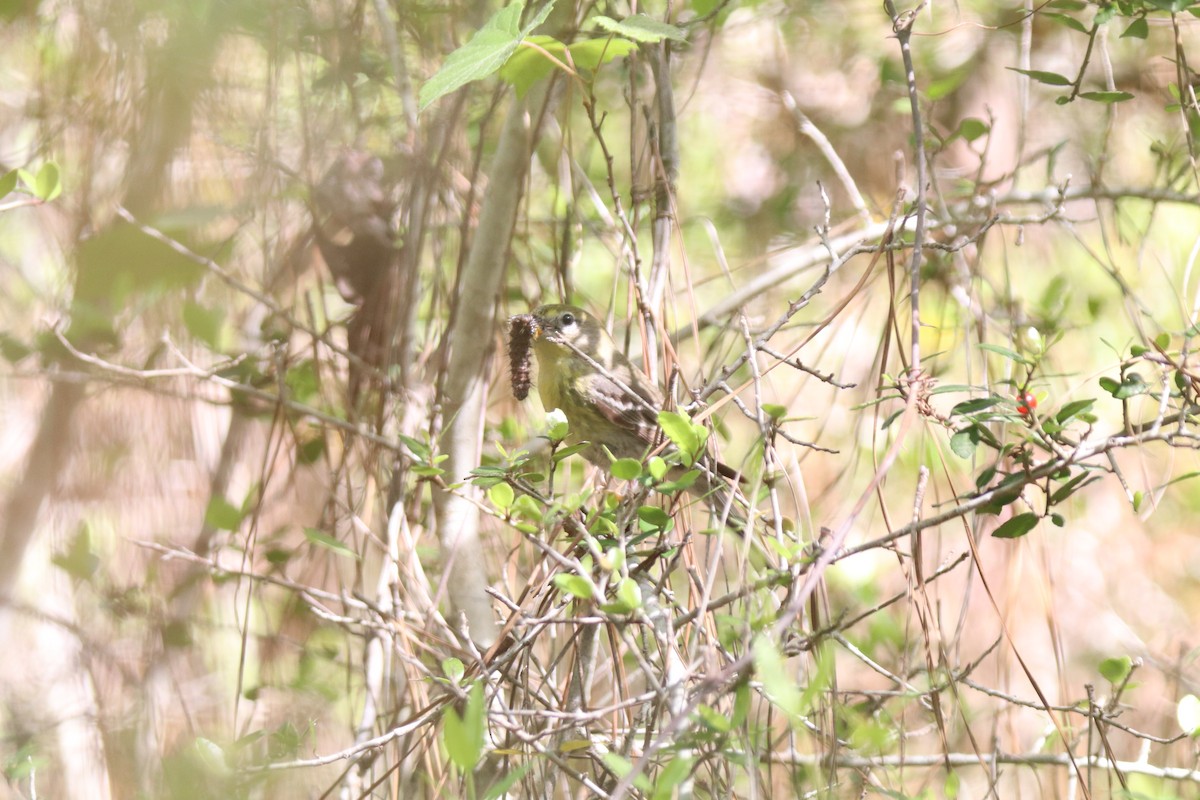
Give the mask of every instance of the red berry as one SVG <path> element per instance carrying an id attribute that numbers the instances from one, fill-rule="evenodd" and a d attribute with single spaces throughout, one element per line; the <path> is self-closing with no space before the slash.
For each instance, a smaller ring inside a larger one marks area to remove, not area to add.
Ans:
<path id="1" fill-rule="evenodd" d="M 1031 410 L 1036 408 L 1038 403 L 1036 396 L 1031 392 L 1023 392 L 1018 397 L 1017 412 L 1022 415 L 1028 415 Z"/>

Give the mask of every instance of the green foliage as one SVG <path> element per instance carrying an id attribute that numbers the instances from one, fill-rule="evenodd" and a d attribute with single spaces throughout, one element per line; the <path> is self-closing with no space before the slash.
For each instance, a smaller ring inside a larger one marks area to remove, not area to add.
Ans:
<path id="1" fill-rule="evenodd" d="M 691 466 L 703 452 L 709 435 L 709 430 L 704 425 L 693 423 L 687 415 L 680 413 L 668 411 L 659 411 L 658 416 L 658 422 L 667 438 L 675 445 L 683 459 L 684 466 Z"/>
<path id="2" fill-rule="evenodd" d="M 17 184 L 18 176 L 17 170 L 10 170 L 0 177 L 0 200 L 15 190 Z"/>
<path id="3" fill-rule="evenodd" d="M 1039 521 L 1037 514 L 1027 512 L 1015 515 L 993 531 L 992 537 L 1002 539 L 1013 539 L 1022 537 L 1034 529 Z"/>
<path id="4" fill-rule="evenodd" d="M 564 573 L 554 575 L 553 582 L 556 588 L 565 593 L 581 600 L 592 600 L 596 595 L 596 589 L 590 580 L 583 576 Z"/>
<path id="5" fill-rule="evenodd" d="M 523 40 L 548 17 L 553 7 L 553 2 L 547 2 L 525 27 L 520 27 L 520 19 L 523 9 L 523 2 L 514 2 L 499 11 L 464 45 L 449 55 L 437 73 L 421 87 L 419 100 L 422 111 L 441 97 L 469 83 L 489 76 L 499 70 L 516 51 Z"/>
<path id="6" fill-rule="evenodd" d="M 214 496 L 209 502 L 205 514 L 205 520 L 206 524 L 220 530 L 235 531 L 239 529 L 245 515 L 241 509 L 233 505 L 222 496 Z"/>
<path id="7" fill-rule="evenodd" d="M 596 27 L 613 34 L 625 37 L 633 41 L 643 43 L 656 43 L 666 39 L 682 42 L 686 40 L 686 34 L 678 27 L 664 23 L 642 14 L 637 14 L 618 20 L 604 16 L 598 16 L 593 19 L 593 23 Z"/>
<path id="8" fill-rule="evenodd" d="M 1110 683 L 1114 685 L 1119 685 L 1127 679 L 1132 669 L 1132 659 L 1127 656 L 1105 658 L 1098 666 L 1099 673 Z"/>
<path id="9" fill-rule="evenodd" d="M 500 78 L 513 85 L 519 97 L 523 97 L 533 85 L 550 75 L 555 68 L 568 67 L 579 73 L 593 73 L 604 64 L 629 55 L 637 49 L 637 43 L 629 39 L 610 37 L 581 40 L 567 45 L 549 36 L 531 36 L 523 41 L 524 45 L 513 54 L 499 71 Z"/>
<path id="10" fill-rule="evenodd" d="M 89 582 L 96 573 L 100 565 L 100 560 L 91 547 L 91 532 L 89 527 L 85 524 L 80 527 L 65 551 L 55 554 L 51 560 L 54 565 L 62 569 L 76 581 Z"/>
<path id="11" fill-rule="evenodd" d="M 470 688 L 462 715 L 452 705 L 446 708 L 442 718 L 442 740 L 450 759 L 460 770 L 471 772 L 482 757 L 485 739 L 486 717 L 482 682 L 477 681 Z"/>
<path id="12" fill-rule="evenodd" d="M 304 527 L 304 533 L 305 539 L 316 546 L 324 548 L 340 556 L 355 559 L 360 558 L 356 552 L 332 536 L 312 527 Z"/>
<path id="13" fill-rule="evenodd" d="M 610 751 L 602 754 L 601 758 L 607 768 L 613 772 L 618 778 L 624 778 L 632 774 L 635 766 L 627 759 L 619 754 Z M 654 788 L 649 778 L 643 773 L 639 773 L 633 778 L 633 786 L 642 792 L 649 794 L 653 792 Z"/>

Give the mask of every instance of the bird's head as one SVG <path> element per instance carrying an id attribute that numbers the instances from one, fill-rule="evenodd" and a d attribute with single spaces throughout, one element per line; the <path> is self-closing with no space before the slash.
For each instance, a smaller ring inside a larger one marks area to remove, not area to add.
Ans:
<path id="1" fill-rule="evenodd" d="M 605 366 L 610 365 L 614 348 L 611 339 L 598 320 L 586 311 L 577 307 L 563 304 L 551 304 L 538 307 L 532 313 L 535 328 L 534 337 L 534 347 L 540 359 L 547 358 L 555 359 L 570 355 L 575 347 Z"/>

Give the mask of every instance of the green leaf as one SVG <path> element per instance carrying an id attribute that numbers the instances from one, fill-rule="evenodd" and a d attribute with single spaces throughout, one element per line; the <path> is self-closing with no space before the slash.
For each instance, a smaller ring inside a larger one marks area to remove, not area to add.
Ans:
<path id="1" fill-rule="evenodd" d="M 554 454 L 553 460 L 556 464 L 569 457 L 585 450 L 591 446 L 591 442 L 582 442 L 563 448 L 557 449 Z"/>
<path id="2" fill-rule="evenodd" d="M 953 434 L 950 439 L 950 447 L 952 451 L 961 458 L 966 459 L 971 458 L 974 453 L 979 440 L 977 426 L 971 426 Z"/>
<path id="3" fill-rule="evenodd" d="M 1098 475 L 1081 472 L 1073 477 L 1065 484 L 1054 492 L 1051 496 L 1049 501 L 1050 505 L 1056 505 L 1064 501 L 1080 489 L 1092 482 L 1100 479 Z"/>
<path id="4" fill-rule="evenodd" d="M 482 756 L 484 745 L 485 723 L 485 714 L 482 683 L 477 681 L 471 688 L 463 714 L 460 716 L 453 707 L 447 706 L 443 718 L 443 743 L 452 762 L 466 773 L 472 771 Z"/>
<path id="5" fill-rule="evenodd" d="M 952 138 L 961 137 L 967 141 L 972 142 L 989 132 L 990 128 L 983 120 L 976 118 L 966 118 L 961 121 Z"/>
<path id="6" fill-rule="evenodd" d="M 576 69 L 593 72 L 601 66 L 618 58 L 626 57 L 637 50 L 637 44 L 629 40 L 609 37 L 576 41 L 567 48 Z"/>
<path id="7" fill-rule="evenodd" d="M 1192 4 L 1193 0 L 1145 0 L 1151 5 L 1164 11 L 1172 13 L 1178 13 L 1184 11 Z"/>
<path id="8" fill-rule="evenodd" d="M 1038 515 L 1030 512 L 1016 515 L 1001 525 L 991 534 L 993 538 L 1008 539 L 1021 538 L 1035 528 L 1039 520 Z"/>
<path id="9" fill-rule="evenodd" d="M 215 350 L 223 350 L 223 343 L 222 338 L 224 318 L 224 311 L 218 308 L 206 308 L 195 302 L 190 300 L 184 303 L 182 316 L 185 327 L 191 335 Z"/>
<path id="10" fill-rule="evenodd" d="M 619 778 L 624 778 L 633 773 L 633 765 L 630 761 L 619 754 L 611 751 L 602 754 L 601 759 L 606 766 L 610 770 Z M 648 777 L 644 774 L 638 774 L 633 781 L 634 786 L 643 792 L 649 793 L 653 791 L 653 787 Z"/>
<path id="11" fill-rule="evenodd" d="M 1171 341 L 1170 333 L 1162 332 L 1154 339 L 1154 343 L 1157 348 L 1164 351 L 1168 349 Z"/>
<path id="12" fill-rule="evenodd" d="M 1149 30 L 1147 19 L 1143 16 L 1133 21 L 1125 30 L 1119 38 L 1134 38 L 1143 40 L 1147 38 Z"/>
<path id="13" fill-rule="evenodd" d="M 1189 694 L 1182 697 L 1177 704 L 1176 714 L 1178 723 L 1182 731 L 1189 736 L 1196 737 L 1200 732 L 1200 699 L 1193 695 Z"/>
<path id="14" fill-rule="evenodd" d="M 642 596 L 640 588 L 633 578 L 623 578 L 618 582 L 615 593 L 615 602 L 606 604 L 602 607 L 604 611 L 611 613 L 626 614 L 642 607 Z"/>
<path id="15" fill-rule="evenodd" d="M 560 409 L 552 409 L 546 414 L 547 429 L 546 436 L 553 443 L 561 442 L 565 439 L 569 431 L 569 423 L 565 413 Z"/>
<path id="16" fill-rule="evenodd" d="M 663 483 L 656 488 L 664 494 L 674 494 L 689 489 L 698 479 L 702 473 L 698 470 L 693 469 L 688 471 L 681 475 L 675 480 Z"/>
<path id="17" fill-rule="evenodd" d="M 492 504 L 499 510 L 504 511 L 511 507 L 515 498 L 515 493 L 512 486 L 507 483 L 497 483 L 488 490 L 488 497 Z"/>
<path id="18" fill-rule="evenodd" d="M 658 421 L 665 434 L 687 459 L 685 459 L 685 466 L 690 466 L 700 454 L 709 433 L 705 426 L 693 423 L 687 415 L 669 411 L 659 411 L 658 416 Z"/>
<path id="19" fill-rule="evenodd" d="M 439 98 L 469 83 L 486 77 L 499 70 L 516 51 L 522 39 L 546 19 L 553 7 L 553 2 L 548 2 L 523 30 L 518 27 L 523 9 L 523 2 L 515 2 L 499 11 L 464 45 L 449 55 L 439 70 L 420 88 L 419 107 L 422 111 Z"/>
<path id="20" fill-rule="evenodd" d="M 734 692 L 734 710 L 730 722 L 731 726 L 735 729 L 740 729 L 748 717 L 751 706 L 751 688 L 748 682 L 742 681 L 737 687 Z"/>
<path id="21" fill-rule="evenodd" d="M 642 465 L 639 460 L 631 458 L 621 458 L 613 462 L 610 466 L 610 472 L 614 478 L 621 480 L 634 480 L 640 477 L 642 473 Z"/>
<path id="22" fill-rule="evenodd" d="M 1032 366 L 1032 362 L 1014 351 L 1010 349 L 1000 346 L 986 343 L 979 344 L 980 349 L 994 353 L 1024 365 Z"/>
<path id="23" fill-rule="evenodd" d="M 80 528 L 65 551 L 54 554 L 51 559 L 53 564 L 62 569 L 73 579 L 84 582 L 89 581 L 99 568 L 100 560 L 90 548 L 90 529 L 85 522 Z"/>
<path id="24" fill-rule="evenodd" d="M 664 459 L 658 456 L 652 456 L 648 461 L 647 468 L 652 478 L 657 481 L 661 481 L 666 475 L 668 471 L 668 466 Z"/>
<path id="25" fill-rule="evenodd" d="M 619 21 L 601 15 L 594 20 L 595 26 L 614 34 L 642 43 L 655 43 L 668 39 L 682 42 L 686 40 L 686 34 L 682 29 L 653 19 L 644 14 L 636 14 Z"/>
<path id="26" fill-rule="evenodd" d="M 1142 394 L 1147 393 L 1148 387 L 1139 374 L 1135 372 L 1129 372 L 1119 384 L 1115 379 L 1106 376 L 1099 379 L 1099 385 L 1117 399 L 1125 399 Z"/>
<path id="27" fill-rule="evenodd" d="M 426 443 L 404 434 L 399 434 L 398 437 L 403 444 L 421 461 L 429 461 L 432 452 L 431 447 Z"/>
<path id="28" fill-rule="evenodd" d="M 50 202 L 59 196 L 62 190 L 60 174 L 57 164 L 53 162 L 47 162 L 42 165 L 33 181 L 31 188 L 37 197 L 46 202 Z"/>
<path id="29" fill-rule="evenodd" d="M 802 714 L 802 693 L 794 676 L 788 673 L 784 657 L 774 642 L 764 636 L 758 636 L 753 640 L 752 651 L 756 677 L 762 684 L 764 693 L 770 702 L 795 720 Z"/>
<path id="30" fill-rule="evenodd" d="M 558 66 L 548 55 L 563 63 L 567 62 L 565 56 L 567 46 L 552 36 L 528 36 L 499 70 L 499 77 L 513 86 L 519 97 L 523 97 L 532 86 L 550 74 Z"/>
<path id="31" fill-rule="evenodd" d="M 691 773 L 695 763 L 695 757 L 679 755 L 674 758 L 659 772 L 655 781 L 651 800 L 671 800 L 675 790 Z"/>
<path id="32" fill-rule="evenodd" d="M 1090 31 L 1084 24 L 1074 17 L 1064 14 L 1049 12 L 1043 12 L 1043 16 L 1052 19 L 1062 25 L 1086 34 Z"/>
<path id="33" fill-rule="evenodd" d="M 1075 417 L 1089 411 L 1095 402 L 1095 399 L 1084 399 L 1070 402 L 1063 406 L 1055 416 L 1055 420 L 1061 425 L 1065 425 L 1069 421 Z"/>
<path id="34" fill-rule="evenodd" d="M 491 785 L 483 796 L 484 800 L 498 800 L 509 792 L 530 770 L 537 763 L 531 759 L 514 770 L 507 771 L 501 778 Z"/>
<path id="35" fill-rule="evenodd" d="M 1040 83 L 1055 86 L 1068 86 L 1072 85 L 1072 81 L 1064 76 L 1050 72 L 1035 70 L 1027 70 L 1010 67 L 1006 68 L 1027 76 Z"/>
<path id="36" fill-rule="evenodd" d="M 228 763 L 223 749 L 216 743 L 209 739 L 202 737 L 197 737 L 193 742 L 190 749 L 198 764 L 202 765 L 203 773 L 210 779 L 215 776 L 226 776 L 231 775 L 232 771 Z"/>
<path id="37" fill-rule="evenodd" d="M 728 733 L 734 728 L 730 719 L 711 707 L 701 703 L 696 709 L 696 713 L 703 725 L 719 733 Z"/>
<path id="38" fill-rule="evenodd" d="M 444 675 L 450 680 L 456 684 L 460 682 L 465 673 L 465 668 L 463 663 L 459 658 L 450 657 L 442 660 L 442 670 Z"/>
<path id="39" fill-rule="evenodd" d="M 643 505 L 638 508 L 638 517 L 644 528 L 648 528 L 653 531 L 657 532 L 669 530 L 673 523 L 673 520 L 667 512 L 657 506 Z"/>
<path id="40" fill-rule="evenodd" d="M 210 500 L 205 513 L 205 524 L 220 530 L 237 531 L 244 517 L 243 512 L 221 496 L 215 496 Z"/>
<path id="41" fill-rule="evenodd" d="M 977 413 L 992 407 L 1000 403 L 1001 399 L 998 397 L 988 397 L 969 400 L 958 403 L 951 410 L 951 415 L 961 415 Z"/>
<path id="42" fill-rule="evenodd" d="M 595 596 L 594 587 L 590 580 L 582 576 L 565 573 L 557 573 L 553 579 L 554 585 L 561 591 L 579 599 L 590 600 Z"/>
<path id="43" fill-rule="evenodd" d="M 787 406 L 776 404 L 764 403 L 760 407 L 767 416 L 776 421 L 782 420 L 787 415 Z"/>
<path id="44" fill-rule="evenodd" d="M 10 170 L 0 178 L 0 200 L 15 190 L 17 184 L 18 174 L 16 170 Z"/>
<path id="45" fill-rule="evenodd" d="M 1127 101 L 1135 97 L 1133 93 L 1122 91 L 1091 91 L 1089 92 L 1082 92 L 1078 96 L 1083 99 L 1108 104 Z"/>
<path id="46" fill-rule="evenodd" d="M 1128 656 L 1104 658 L 1098 666 L 1098 670 L 1102 677 L 1114 685 L 1120 685 L 1129 675 L 1132 668 L 1132 659 Z"/>
<path id="47" fill-rule="evenodd" d="M 359 558 L 358 554 L 342 542 L 318 529 L 310 527 L 304 527 L 304 537 L 311 543 L 329 550 L 339 555 L 355 559 Z"/>
<path id="48" fill-rule="evenodd" d="M 617 58 L 625 57 L 636 50 L 638 45 L 631 40 L 608 37 L 582 40 L 567 46 L 550 36 L 531 36 L 526 39 L 499 71 L 499 76 L 514 86 L 518 96 L 522 96 L 536 83 L 550 74 L 558 65 L 548 55 L 565 65 L 573 65 L 577 71 L 595 72 L 599 67 Z"/>
<path id="49" fill-rule="evenodd" d="M 313 359 L 304 359 L 287 369 L 284 376 L 284 383 L 290 389 L 293 399 L 303 403 L 312 403 L 317 401 L 321 384 L 317 374 L 317 365 Z"/>
<path id="50" fill-rule="evenodd" d="M 326 442 L 323 434 L 318 431 L 313 431 L 310 438 L 299 438 L 296 454 L 297 460 L 300 464 L 309 465 L 315 464 L 326 453 Z"/>

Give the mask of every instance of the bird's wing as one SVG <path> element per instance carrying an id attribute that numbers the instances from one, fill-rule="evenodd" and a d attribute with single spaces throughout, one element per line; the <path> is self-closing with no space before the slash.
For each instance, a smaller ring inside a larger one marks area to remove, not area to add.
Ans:
<path id="1" fill-rule="evenodd" d="M 638 393 L 639 397 L 633 396 L 607 375 L 595 374 L 588 378 L 590 394 L 595 401 L 595 408 L 604 418 L 621 428 L 628 431 L 647 444 L 655 444 L 658 440 L 658 430 L 657 409 L 661 407 L 661 400 L 655 391 L 635 379 L 627 385 Z"/>

